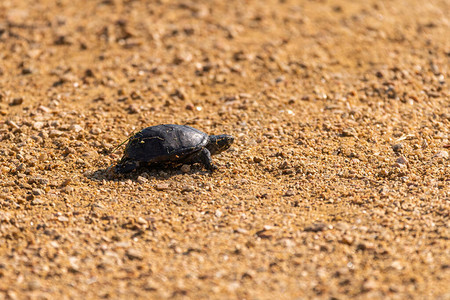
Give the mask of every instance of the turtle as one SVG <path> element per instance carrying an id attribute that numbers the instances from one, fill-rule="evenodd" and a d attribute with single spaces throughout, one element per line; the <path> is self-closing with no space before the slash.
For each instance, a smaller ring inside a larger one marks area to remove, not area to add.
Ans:
<path id="1" fill-rule="evenodd" d="M 163 124 L 161 125 L 151 126 L 141 130 L 130 138 L 127 144 L 122 158 L 114 169 L 116 173 L 122 174 L 131 172 L 141 166 L 152 167 L 200 163 L 204 165 L 208 170 L 213 171 L 218 168 L 212 162 L 211 155 L 218 154 L 228 149 L 234 141 L 234 137 L 226 134 L 218 135 L 209 135 L 195 128 L 185 125 Z"/>

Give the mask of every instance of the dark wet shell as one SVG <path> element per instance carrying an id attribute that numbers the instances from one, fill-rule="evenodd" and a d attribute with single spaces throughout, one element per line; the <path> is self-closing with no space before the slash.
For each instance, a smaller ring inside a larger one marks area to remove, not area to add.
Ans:
<path id="1" fill-rule="evenodd" d="M 156 162 L 175 161 L 182 157 L 198 151 L 207 145 L 208 141 L 208 134 L 186 125 L 170 125 L 160 125 L 148 127 L 142 130 L 133 136 L 128 143 L 125 150 L 124 157 L 132 160 L 151 163 Z"/>

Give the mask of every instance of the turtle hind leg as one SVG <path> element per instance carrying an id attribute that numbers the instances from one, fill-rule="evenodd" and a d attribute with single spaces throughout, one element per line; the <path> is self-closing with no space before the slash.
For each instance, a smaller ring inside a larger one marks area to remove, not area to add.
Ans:
<path id="1" fill-rule="evenodd" d="M 116 165 L 114 169 L 115 172 L 120 174 L 124 174 L 129 173 L 131 172 L 139 167 L 139 163 L 135 161 L 125 161 Z"/>

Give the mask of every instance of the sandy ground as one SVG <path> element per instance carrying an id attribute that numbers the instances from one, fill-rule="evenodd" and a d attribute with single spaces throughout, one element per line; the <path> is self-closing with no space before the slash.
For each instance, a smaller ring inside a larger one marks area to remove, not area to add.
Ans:
<path id="1" fill-rule="evenodd" d="M 242 1 L 1 0 L 0 11 L 0 299 L 174 298 L 207 299 L 349 299 L 450 299 L 449 189 L 450 77 L 450 2 L 445 0 L 337 1 L 252 0 Z M 111 151 L 137 129 L 163 123 L 188 124 L 210 134 L 230 133 L 237 139 L 230 150 L 212 158 L 220 169 L 212 174 L 197 164 L 185 169 L 141 170 L 124 177 L 109 173 L 106 169 L 120 159 L 124 147 Z"/>

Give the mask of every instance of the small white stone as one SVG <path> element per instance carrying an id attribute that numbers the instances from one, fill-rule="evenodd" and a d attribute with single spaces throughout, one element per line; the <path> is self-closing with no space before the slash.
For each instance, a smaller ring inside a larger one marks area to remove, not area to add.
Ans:
<path id="1" fill-rule="evenodd" d="M 21 127 L 16 124 L 18 123 L 15 123 L 15 122 L 11 120 L 7 120 L 5 123 L 9 125 L 11 127 L 15 129 L 19 129 Z"/>
<path id="2" fill-rule="evenodd" d="M 148 179 L 142 176 L 138 176 L 137 178 L 137 182 L 141 184 L 147 183 L 148 181 Z"/>
<path id="3" fill-rule="evenodd" d="M 182 188 L 182 192 L 192 192 L 194 191 L 194 187 L 190 185 L 184 185 Z"/>
<path id="4" fill-rule="evenodd" d="M 137 223 L 143 225 L 147 224 L 147 222 L 144 218 L 140 217 L 138 217 L 136 221 Z"/>
<path id="5" fill-rule="evenodd" d="M 437 159 L 441 158 L 446 159 L 449 157 L 449 153 L 447 151 L 443 150 L 439 151 L 433 156 L 433 158 L 437 158 Z"/>
<path id="6" fill-rule="evenodd" d="M 59 216 L 58 219 L 58 221 L 63 222 L 68 222 L 69 220 L 70 219 L 64 216 Z"/>
<path id="7" fill-rule="evenodd" d="M 96 127 L 94 128 L 92 128 L 90 132 L 95 135 L 97 135 L 101 133 L 102 131 L 100 128 Z"/>
<path id="8" fill-rule="evenodd" d="M 70 126 L 69 130 L 70 130 L 77 133 L 82 131 L 84 129 L 81 126 L 77 124 L 74 124 Z"/>
<path id="9" fill-rule="evenodd" d="M 169 185 L 165 183 L 160 183 L 162 184 L 157 184 L 155 187 L 155 189 L 158 191 L 162 191 L 167 190 L 171 187 Z"/>
<path id="10" fill-rule="evenodd" d="M 126 250 L 126 254 L 128 258 L 134 260 L 132 259 L 141 260 L 143 259 L 143 253 L 139 250 L 132 248 L 130 248 Z"/>
<path id="11" fill-rule="evenodd" d="M 49 107 L 43 106 L 42 105 L 38 107 L 38 110 L 43 111 L 41 112 L 47 113 L 51 112 L 51 109 L 47 108 Z"/>
<path id="12" fill-rule="evenodd" d="M 49 137 L 58 137 L 63 135 L 65 133 L 59 130 L 51 130 L 49 133 Z"/>
<path id="13" fill-rule="evenodd" d="M 39 122 L 34 122 L 32 126 L 34 129 L 39 130 L 43 128 L 44 127 L 44 123 L 42 122 L 41 122 L 37 121 Z"/>

